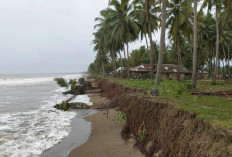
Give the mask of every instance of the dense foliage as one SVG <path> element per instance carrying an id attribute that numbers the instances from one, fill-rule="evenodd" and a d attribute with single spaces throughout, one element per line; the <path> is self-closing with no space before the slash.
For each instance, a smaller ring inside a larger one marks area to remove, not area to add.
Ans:
<path id="1" fill-rule="evenodd" d="M 143 63 L 151 63 L 151 64 L 165 63 L 182 65 L 191 70 L 198 71 L 208 71 L 208 78 L 212 78 L 215 83 L 219 74 L 231 76 L 230 65 L 232 53 L 232 0 L 167 0 L 160 1 L 146 0 L 111 0 L 108 7 L 100 12 L 101 16 L 96 18 L 97 23 L 95 29 L 93 44 L 96 45 L 94 49 L 97 53 L 95 61 L 89 65 L 89 72 L 106 74 L 113 71 L 112 75 L 116 76 L 116 69 L 119 67 L 130 67 L 137 66 Z M 154 31 L 161 30 L 167 31 L 168 39 L 164 40 L 159 43 L 153 41 Z M 146 39 L 146 45 L 129 53 L 129 44 L 137 40 L 143 40 Z M 162 26 L 162 19 L 164 21 Z M 159 64 L 157 68 L 161 65 Z M 179 75 L 179 67 L 178 72 Z"/>

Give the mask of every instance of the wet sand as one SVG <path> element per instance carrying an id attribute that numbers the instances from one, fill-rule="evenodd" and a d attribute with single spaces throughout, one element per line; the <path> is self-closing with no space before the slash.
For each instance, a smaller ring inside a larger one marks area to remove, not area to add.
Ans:
<path id="1" fill-rule="evenodd" d="M 137 150 L 133 149 L 133 147 L 134 141 L 129 141 L 126 145 L 124 142 L 121 137 L 120 133 L 122 128 L 122 125 L 118 124 L 113 121 L 117 113 L 115 109 L 110 109 L 109 112 L 108 119 L 107 117 L 106 110 L 103 110 L 95 114 L 85 118 L 85 120 L 90 121 L 92 124 L 92 131 L 89 140 L 84 144 L 72 150 L 68 156 L 69 157 L 142 157 L 143 155 Z M 100 95 L 96 94 L 90 94 L 89 97 L 91 98 L 91 102 L 93 102 L 95 106 L 92 107 L 99 107 L 103 104 L 107 104 L 109 100 L 105 98 L 100 97 Z"/>

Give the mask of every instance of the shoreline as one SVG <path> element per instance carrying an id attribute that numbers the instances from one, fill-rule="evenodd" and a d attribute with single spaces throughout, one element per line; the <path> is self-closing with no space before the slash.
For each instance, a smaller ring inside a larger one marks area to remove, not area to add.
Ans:
<path id="1" fill-rule="evenodd" d="M 134 140 L 132 139 L 127 142 L 129 143 L 125 143 L 121 137 L 121 131 L 123 126 L 113 121 L 113 120 L 117 114 L 116 110 L 114 109 L 110 109 L 108 113 L 108 119 L 107 116 L 107 111 L 105 110 L 101 110 L 97 113 L 94 114 L 90 116 L 85 117 L 84 119 L 91 123 L 92 129 L 91 134 L 88 140 L 83 144 L 75 148 L 69 153 L 68 157 L 105 157 L 139 157 L 143 157 L 142 153 L 138 150 L 133 149 L 134 144 Z M 105 105 L 110 102 L 110 100 L 104 97 L 100 97 L 100 93 L 93 93 L 88 95 L 90 98 L 90 100 L 93 104 L 93 108 L 100 108 L 100 107 Z"/>
<path id="2" fill-rule="evenodd" d="M 49 157 L 51 156 L 62 157 L 66 156 L 71 157 L 105 157 L 103 156 L 110 157 L 140 157 L 144 156 L 138 149 L 134 149 L 135 140 L 132 137 L 126 144 L 121 136 L 121 132 L 123 125 L 118 122 L 113 121 L 116 119 L 117 113 L 116 109 L 105 109 L 112 103 L 110 99 L 101 96 L 101 91 L 97 88 L 98 84 L 95 89 L 87 91 L 86 95 L 90 98 L 90 102 L 93 103 L 90 110 L 84 110 L 80 109 L 75 111 L 78 113 L 76 117 L 73 118 L 71 124 L 72 130 L 67 137 L 66 137 L 59 143 L 43 153 L 40 157 Z M 96 83 L 92 79 L 92 84 Z"/>
<path id="3" fill-rule="evenodd" d="M 78 114 L 72 119 L 71 126 L 72 130 L 71 131 L 67 137 L 66 137 L 60 142 L 44 152 L 38 157 L 49 157 L 54 156 L 59 157 L 63 157 L 68 155 L 72 149 L 79 146 L 83 144 L 88 140 L 91 133 L 92 128 L 91 127 L 91 122 L 86 121 L 84 118 L 92 115 L 97 113 L 99 111 L 91 109 L 89 110 L 73 110 Z"/>

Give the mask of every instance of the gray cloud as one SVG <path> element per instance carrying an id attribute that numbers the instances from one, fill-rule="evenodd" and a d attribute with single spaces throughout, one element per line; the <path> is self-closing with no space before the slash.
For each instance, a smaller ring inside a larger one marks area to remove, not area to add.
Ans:
<path id="1" fill-rule="evenodd" d="M 91 43 L 93 36 L 92 37 L 94 22 L 94 18 L 99 15 L 99 11 L 107 6 L 108 0 L 29 0 L 0 0 L 0 73 L 24 73 L 63 72 L 86 71 L 89 63 L 93 61 L 95 56 Z M 139 47 L 141 44 L 136 43 L 131 44 L 131 48 Z"/>

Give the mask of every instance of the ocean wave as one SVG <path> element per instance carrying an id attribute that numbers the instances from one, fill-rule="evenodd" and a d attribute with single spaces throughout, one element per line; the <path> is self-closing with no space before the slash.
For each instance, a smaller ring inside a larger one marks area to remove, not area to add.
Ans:
<path id="1" fill-rule="evenodd" d="M 36 77 L 32 78 L 20 78 L 2 79 L 1 77 L 0 82 L 0 86 L 9 86 L 24 85 L 39 84 L 45 82 L 50 82 L 54 81 L 54 78 L 56 77 Z M 71 75 L 56 76 L 58 77 L 62 77 L 66 79 L 69 79 L 78 78 L 82 75 L 78 74 L 73 74 Z"/>
<path id="2" fill-rule="evenodd" d="M 90 106 L 94 105 L 93 104 L 90 100 L 90 98 L 86 95 L 80 95 L 76 96 L 73 100 L 70 101 L 73 102 L 83 102 Z"/>
<path id="3" fill-rule="evenodd" d="M 61 141 L 64 137 L 68 136 L 68 135 L 71 130 L 71 119 L 76 116 L 76 112 L 71 111 L 67 112 L 56 110 L 53 106 L 63 100 L 67 99 L 70 95 L 65 96 L 60 93 L 64 90 L 62 89 L 58 89 L 54 91 L 53 97 L 52 95 L 49 100 L 44 101 L 44 105 L 43 105 L 37 110 L 32 111 L 28 112 L 22 112 L 14 113 L 0 114 L 0 156 L 23 157 L 39 156 L 43 152 Z M 88 96 L 79 96 L 78 102 L 82 102 L 90 104 Z"/>

